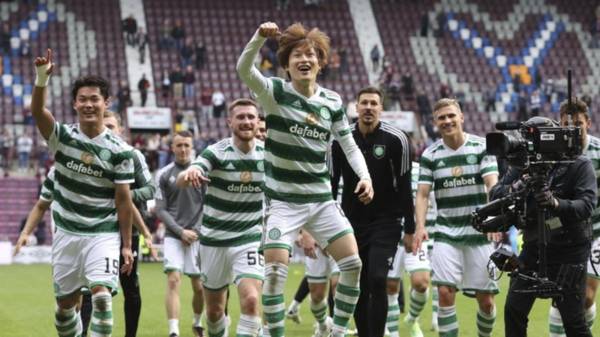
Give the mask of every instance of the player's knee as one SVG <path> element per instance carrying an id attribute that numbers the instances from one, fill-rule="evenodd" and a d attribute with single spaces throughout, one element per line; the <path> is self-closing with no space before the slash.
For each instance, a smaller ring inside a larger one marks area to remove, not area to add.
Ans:
<path id="1" fill-rule="evenodd" d="M 111 311 L 112 298 L 109 292 L 107 292 L 101 291 L 103 292 L 98 292 L 92 295 L 92 304 L 95 311 L 103 312 L 107 311 Z"/>
<path id="2" fill-rule="evenodd" d="M 445 286 L 439 286 L 438 289 L 438 293 L 440 306 L 443 306 L 454 305 L 454 299 L 456 291 L 456 289 L 451 287 Z"/>
<path id="3" fill-rule="evenodd" d="M 343 258 L 337 261 L 338 267 L 340 271 L 340 283 L 347 285 L 358 285 L 359 283 L 360 275 L 362 267 L 362 262 L 358 254 L 354 254 Z"/>
<path id="4" fill-rule="evenodd" d="M 412 288 L 421 293 L 425 292 L 428 288 L 429 284 L 429 275 L 426 273 L 417 273 L 411 277 L 411 284 Z"/>
<path id="5" fill-rule="evenodd" d="M 481 296 L 478 298 L 479 306 L 480 310 L 488 314 L 492 313 L 495 307 L 494 298 L 491 294 L 486 296 Z"/>
<path id="6" fill-rule="evenodd" d="M 244 295 L 241 301 L 241 310 L 243 314 L 251 315 L 256 316 L 254 315 L 258 315 L 259 311 L 258 309 L 259 307 L 259 297 L 257 293 L 250 293 Z"/>
<path id="7" fill-rule="evenodd" d="M 208 303 L 207 301 L 206 311 L 207 319 L 212 322 L 216 322 L 219 321 L 224 314 L 224 304 L 218 303 Z"/>
<path id="8" fill-rule="evenodd" d="M 167 282 L 168 284 L 168 288 L 171 290 L 178 290 L 181 282 L 181 278 L 180 274 L 175 272 L 172 272 L 168 274 Z"/>
<path id="9" fill-rule="evenodd" d="M 390 294 L 398 294 L 399 292 L 400 284 L 400 280 L 394 279 L 387 279 L 386 288 L 387 293 Z"/>
<path id="10" fill-rule="evenodd" d="M 266 294 L 281 294 L 283 293 L 288 271 L 288 266 L 285 264 L 276 262 L 274 263 L 267 263 L 265 266 L 265 279 L 263 287 L 263 292 Z"/>
<path id="11" fill-rule="evenodd" d="M 315 285 L 310 286 L 310 297 L 312 302 L 317 303 L 321 303 L 325 298 L 325 286 L 323 286 L 315 284 Z"/>

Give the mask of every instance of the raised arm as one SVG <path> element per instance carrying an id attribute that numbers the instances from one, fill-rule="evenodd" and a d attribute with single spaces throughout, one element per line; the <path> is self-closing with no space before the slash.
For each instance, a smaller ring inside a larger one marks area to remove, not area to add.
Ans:
<path id="1" fill-rule="evenodd" d="M 48 84 L 50 76 L 53 70 L 54 66 L 52 62 L 52 50 L 48 48 L 46 57 L 37 57 L 34 62 L 35 65 L 36 75 L 35 83 L 32 95 L 31 106 L 32 115 L 40 132 L 45 139 L 48 140 L 54 128 L 55 120 L 51 112 L 45 109 L 46 97 L 46 88 Z"/>
<path id="2" fill-rule="evenodd" d="M 268 83 L 268 79 L 262 75 L 258 69 L 254 65 L 254 61 L 267 38 L 275 38 L 280 34 L 278 26 L 274 23 L 270 22 L 265 22 L 260 25 L 258 29 L 244 49 L 237 63 L 236 69 L 241 79 L 257 97 L 261 96 L 267 89 Z"/>

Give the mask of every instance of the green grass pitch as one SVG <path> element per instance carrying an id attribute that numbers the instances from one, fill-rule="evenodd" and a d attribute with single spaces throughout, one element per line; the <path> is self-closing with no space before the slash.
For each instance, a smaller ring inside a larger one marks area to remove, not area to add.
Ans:
<path id="1" fill-rule="evenodd" d="M 0 335 L 15 337 L 46 336 L 57 336 L 53 323 L 54 300 L 52 290 L 50 265 L 12 265 L 0 267 Z M 166 285 L 166 279 L 160 263 L 140 264 L 140 275 L 143 305 L 138 333 L 138 337 L 167 336 L 167 326 L 164 305 L 164 296 Z M 459 294 L 457 304 L 461 337 L 477 337 L 475 321 L 476 302 Z M 547 336 L 547 316 L 549 300 L 538 300 L 530 315 L 529 336 Z M 182 337 L 192 336 L 191 327 L 192 318 L 191 303 L 191 288 L 188 280 L 184 279 L 182 284 L 180 329 Z M 306 301 L 301 308 L 302 324 L 298 325 L 290 321 L 286 321 L 286 336 L 291 337 L 299 336 L 311 337 L 313 320 L 309 309 L 309 305 Z M 493 334 L 496 337 L 504 336 L 503 307 L 507 289 L 507 277 L 501 280 L 501 292 L 496 298 L 498 317 Z M 303 273 L 303 266 L 293 265 L 290 269 L 289 277 L 286 287 L 286 305 L 290 302 Z M 123 305 L 122 294 L 115 296 L 113 307 L 115 322 L 113 336 L 124 336 L 123 319 Z M 230 329 L 230 336 L 235 336 L 235 323 L 239 314 L 239 306 L 236 292 L 233 287 L 229 307 L 233 323 Z M 420 320 L 422 328 L 426 337 L 438 336 L 430 330 L 431 308 L 428 303 Z M 596 322 L 592 332 L 596 336 L 600 336 L 600 323 Z M 401 324 L 400 337 L 409 336 L 406 330 Z M 405 277 L 405 290 L 409 288 Z"/>

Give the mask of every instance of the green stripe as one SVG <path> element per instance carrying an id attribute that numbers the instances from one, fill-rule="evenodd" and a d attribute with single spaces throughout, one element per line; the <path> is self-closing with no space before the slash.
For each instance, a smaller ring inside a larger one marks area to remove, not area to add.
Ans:
<path id="1" fill-rule="evenodd" d="M 207 194 L 205 198 L 205 205 L 206 205 L 224 212 L 248 213 L 261 212 L 263 206 L 262 201 L 247 202 L 243 202 L 226 200 L 221 199 L 211 194 Z"/>
<path id="2" fill-rule="evenodd" d="M 99 319 L 103 320 L 106 319 L 111 319 L 113 318 L 112 311 L 94 311 L 93 313 L 93 317 Z"/>
<path id="3" fill-rule="evenodd" d="M 203 221 L 202 225 L 207 228 L 215 230 L 225 231 L 232 232 L 242 232 L 252 228 L 255 226 L 259 226 L 262 225 L 262 216 L 257 219 L 246 221 L 224 220 L 218 219 L 209 215 L 205 213 L 203 217 Z"/>
<path id="4" fill-rule="evenodd" d="M 123 159 L 132 159 L 133 155 L 132 151 L 123 150 L 123 152 L 115 153 L 112 152 L 109 147 L 100 146 L 90 142 L 85 142 L 73 137 L 69 134 L 65 125 L 61 125 L 58 138 L 60 143 L 66 146 L 89 153 L 100 159 L 100 154 L 103 150 L 106 154 L 107 150 L 111 157 L 107 160 L 101 160 L 110 163 L 113 165 L 119 164 Z M 115 145 L 123 148 L 127 145 L 122 141 L 115 138 L 109 134 L 106 134 L 104 138 Z M 80 131 L 75 128 L 74 132 L 78 133 Z"/>
<path id="5" fill-rule="evenodd" d="M 466 235 L 456 237 L 448 235 L 444 233 L 438 232 L 433 233 L 434 241 L 442 242 L 453 245 L 477 246 L 482 245 L 489 244 L 490 242 L 485 235 L 480 234 Z"/>
<path id="6" fill-rule="evenodd" d="M 491 172 L 498 173 L 498 169 L 496 165 L 492 166 L 490 166 L 482 169 L 480 173 L 482 175 L 484 175 Z"/>
<path id="7" fill-rule="evenodd" d="M 352 228 L 348 228 L 338 233 L 329 239 L 328 240 L 329 245 L 338 239 L 348 234 L 353 234 L 354 232 Z"/>
<path id="8" fill-rule="evenodd" d="M 71 192 L 77 194 L 81 194 L 90 197 L 98 198 L 111 199 L 115 197 L 115 189 L 113 188 L 101 187 L 89 184 L 69 178 L 69 177 L 60 173 L 59 170 L 55 170 L 55 179 L 59 184 L 67 189 Z"/>
<path id="9" fill-rule="evenodd" d="M 262 302 L 263 306 L 272 306 L 284 303 L 284 296 L 282 295 L 267 295 L 263 294 L 262 297 Z"/>
<path id="10" fill-rule="evenodd" d="M 105 219 L 112 216 L 116 215 L 116 208 L 104 207 L 96 207 L 92 205 L 77 203 L 70 200 L 64 197 L 59 190 L 55 190 L 53 194 L 54 197 L 54 201 L 58 202 L 62 208 L 66 211 L 82 216 L 90 218 L 100 219 Z"/>
<path id="11" fill-rule="evenodd" d="M 261 239 L 261 233 L 255 233 L 251 234 L 242 235 L 234 238 L 220 240 L 207 237 L 201 236 L 199 240 L 201 244 L 208 246 L 221 247 L 227 247 L 240 246 L 248 243 L 255 242 L 259 242 Z"/>
<path id="12" fill-rule="evenodd" d="M 281 182 L 296 184 L 318 184 L 323 183 L 330 184 L 330 178 L 328 170 L 321 172 L 311 172 L 296 170 L 292 170 L 280 168 L 274 166 L 269 162 L 265 162 L 265 171 L 267 176 Z"/>
<path id="13" fill-rule="evenodd" d="M 314 129 L 321 133 L 325 133 L 327 135 L 326 139 L 329 139 L 331 131 L 319 125 L 314 125 L 290 119 L 275 115 L 269 114 L 266 119 L 267 126 L 269 130 L 275 130 L 280 132 L 295 135 L 290 130 L 294 125 L 302 129 L 306 128 L 310 129 Z"/>
<path id="14" fill-rule="evenodd" d="M 220 166 L 218 165 L 219 161 L 215 154 L 212 151 L 210 147 L 208 148 L 207 148 L 201 153 L 201 157 L 205 159 L 210 163 L 213 168 Z M 207 168 L 205 167 L 202 168 L 205 170 L 206 173 Z"/>
<path id="15" fill-rule="evenodd" d="M 242 185 L 247 186 L 251 186 L 254 188 L 254 192 L 243 192 L 246 193 L 262 193 L 262 189 L 263 181 L 252 181 L 248 183 L 241 184 L 240 180 L 235 181 L 223 179 L 219 177 L 210 176 L 210 186 L 230 193 L 234 193 L 239 194 L 239 192 L 232 192 L 228 191 L 228 187 L 232 185 L 237 186 Z"/>
<path id="16" fill-rule="evenodd" d="M 270 138 L 267 138 L 265 144 L 266 150 L 275 156 L 284 159 L 292 161 L 300 161 L 310 163 L 315 163 L 317 164 L 324 163 L 326 158 L 326 151 L 316 151 L 313 149 L 301 146 L 290 145 L 278 142 Z"/>
<path id="17" fill-rule="evenodd" d="M 329 110 L 331 117 L 336 119 L 332 121 L 340 120 L 343 116 L 343 109 L 332 110 L 328 107 L 324 105 L 316 105 L 309 102 L 303 97 L 285 91 L 283 87 L 283 82 L 278 79 L 273 79 L 273 95 L 275 100 L 279 105 L 286 106 L 294 110 L 300 110 L 308 113 L 311 112 L 320 117 L 319 110 L 324 107 Z M 301 105 L 301 109 L 293 105 L 297 100 Z M 267 129 L 271 126 L 267 124 Z"/>
<path id="18" fill-rule="evenodd" d="M 471 194 L 460 196 L 455 196 L 443 198 L 436 198 L 436 201 L 438 210 L 443 209 L 466 207 L 480 205 L 484 205 L 487 201 L 487 197 L 486 193 L 477 193 L 475 194 Z"/>
<path id="19" fill-rule="evenodd" d="M 350 297 L 354 297 L 358 298 L 358 297 L 360 293 L 360 288 L 350 287 L 343 284 L 338 284 L 336 291 L 339 291 L 340 293 Z"/>
<path id="20" fill-rule="evenodd" d="M 87 233 L 91 234 L 104 233 L 114 233 L 119 231 L 119 227 L 117 221 L 109 221 L 97 223 L 92 226 L 80 224 L 61 217 L 59 213 L 53 210 L 52 215 L 55 225 L 67 231 L 77 233 Z"/>
<path id="21" fill-rule="evenodd" d="M 305 203 L 325 202 L 333 199 L 331 192 L 310 194 L 309 194 L 278 192 L 269 188 L 265 186 L 264 190 L 265 192 L 265 196 L 271 199 L 294 203 L 304 204 Z"/>
<path id="22" fill-rule="evenodd" d="M 432 172 L 433 170 L 433 163 L 427 157 L 423 156 L 421 156 L 420 161 L 420 167 L 422 167 L 430 169 Z"/>
<path id="23" fill-rule="evenodd" d="M 51 191 L 54 189 L 54 181 L 52 179 L 46 178 L 43 183 L 44 188 L 45 188 Z M 56 173 L 56 170 L 55 171 Z"/>
<path id="24" fill-rule="evenodd" d="M 355 308 L 355 304 L 349 303 L 346 302 L 336 298 L 335 301 L 335 308 L 345 312 L 351 314 L 354 312 Z"/>
<path id="25" fill-rule="evenodd" d="M 94 332 L 106 335 L 111 335 L 113 326 L 111 325 L 113 324 L 101 324 L 103 325 L 91 323 L 91 325 L 90 330 Z"/>
<path id="26" fill-rule="evenodd" d="M 450 325 L 457 322 L 457 319 L 456 314 L 453 314 L 453 315 L 445 317 L 438 316 L 438 323 L 440 327 L 443 326 Z"/>
<path id="27" fill-rule="evenodd" d="M 444 226 L 454 228 L 470 227 L 472 216 L 473 215 L 469 214 L 468 215 L 452 217 L 448 217 L 438 216 L 436 220 L 436 224 L 442 226 Z"/>

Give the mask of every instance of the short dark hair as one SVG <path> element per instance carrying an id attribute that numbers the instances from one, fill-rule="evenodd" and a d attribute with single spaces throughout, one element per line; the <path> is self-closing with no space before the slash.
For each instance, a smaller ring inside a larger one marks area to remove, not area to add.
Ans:
<path id="1" fill-rule="evenodd" d="M 246 98 L 239 98 L 230 103 L 228 107 L 228 111 L 229 115 L 230 115 L 235 107 L 240 106 L 252 106 L 256 108 L 258 115 L 258 106 L 256 102 L 254 100 Z"/>
<path id="2" fill-rule="evenodd" d="M 110 85 L 108 81 L 102 77 L 93 75 L 89 76 L 84 76 L 77 79 L 73 84 L 72 93 L 72 98 L 74 102 L 77 97 L 78 91 L 83 87 L 95 87 L 99 88 L 101 94 L 106 101 L 110 96 Z"/>
<path id="3" fill-rule="evenodd" d="M 356 97 L 357 101 L 359 100 L 361 95 L 364 94 L 377 94 L 380 98 L 380 99 L 383 103 L 383 94 L 380 89 L 377 88 L 372 86 L 361 88 Z"/>
<path id="4" fill-rule="evenodd" d="M 585 115 L 586 119 L 590 119 L 589 113 L 588 106 L 583 100 L 576 98 L 571 100 L 573 114 L 581 114 Z M 561 117 L 569 113 L 569 102 L 568 100 L 564 100 L 560 105 L 560 109 L 559 109 Z"/>

